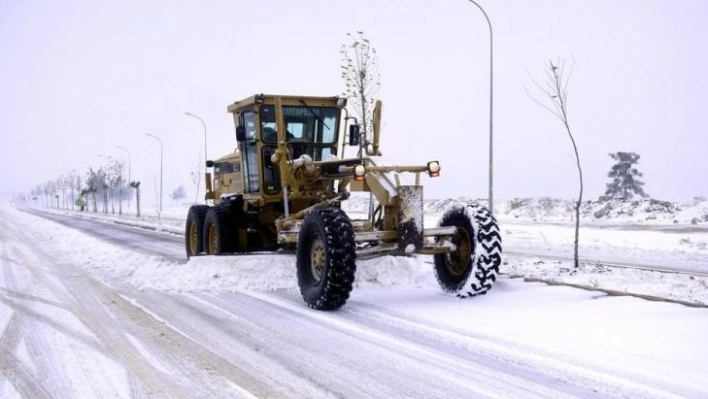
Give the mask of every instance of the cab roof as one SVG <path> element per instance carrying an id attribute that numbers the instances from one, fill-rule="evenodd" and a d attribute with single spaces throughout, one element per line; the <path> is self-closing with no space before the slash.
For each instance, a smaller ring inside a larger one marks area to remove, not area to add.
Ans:
<path id="1" fill-rule="evenodd" d="M 228 105 L 227 107 L 227 111 L 232 113 L 237 112 L 241 109 L 256 104 L 267 104 L 274 105 L 276 98 L 280 98 L 282 105 L 302 105 L 301 100 L 305 102 L 309 106 L 335 106 L 342 108 L 346 106 L 346 98 L 337 96 L 324 97 L 322 96 L 309 96 L 287 95 L 265 94 L 256 94 Z"/>

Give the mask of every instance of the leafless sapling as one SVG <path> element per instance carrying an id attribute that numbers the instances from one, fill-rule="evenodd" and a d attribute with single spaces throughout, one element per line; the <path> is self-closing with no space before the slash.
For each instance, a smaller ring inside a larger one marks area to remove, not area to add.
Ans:
<path id="1" fill-rule="evenodd" d="M 380 75 L 378 69 L 378 59 L 376 50 L 364 36 L 362 31 L 358 31 L 355 36 L 347 32 L 349 43 L 342 45 L 340 52 L 342 56 L 341 75 L 345 85 L 343 96 L 349 99 L 352 111 L 361 126 L 363 146 L 369 155 L 380 155 L 378 149 L 373 147 L 373 127 L 374 111 L 380 87 Z"/>
<path id="2" fill-rule="evenodd" d="M 566 70 L 566 60 L 554 62 L 550 59 L 545 69 L 545 79 L 542 85 L 531 76 L 532 81 L 544 98 L 545 102 L 540 100 L 529 94 L 529 96 L 532 100 L 558 118 L 564 126 L 571 140 L 575 154 L 579 178 L 579 195 L 575 207 L 575 220 L 574 259 L 574 266 L 579 268 L 579 254 L 578 256 L 579 236 L 580 208 L 582 203 L 583 189 L 583 178 L 581 164 L 576 143 L 569 124 L 567 108 L 568 86 L 573 70 L 573 64 L 571 64 L 570 72 Z"/>

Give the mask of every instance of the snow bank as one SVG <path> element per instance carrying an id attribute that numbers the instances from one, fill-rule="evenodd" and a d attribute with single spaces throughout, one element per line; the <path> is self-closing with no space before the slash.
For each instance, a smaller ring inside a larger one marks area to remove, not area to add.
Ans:
<path id="1" fill-rule="evenodd" d="M 616 200 L 606 200 L 584 201 L 581 205 L 580 213 L 581 221 L 588 222 L 600 221 L 605 222 L 683 224 L 693 224 L 708 223 L 708 199 L 699 197 L 685 203 L 676 203 L 648 198 L 630 201 Z M 575 220 L 575 201 L 543 197 L 538 199 L 524 198 L 519 198 L 507 201 L 497 210 L 499 218 L 510 218 L 523 220 L 538 221 L 571 222 Z"/>

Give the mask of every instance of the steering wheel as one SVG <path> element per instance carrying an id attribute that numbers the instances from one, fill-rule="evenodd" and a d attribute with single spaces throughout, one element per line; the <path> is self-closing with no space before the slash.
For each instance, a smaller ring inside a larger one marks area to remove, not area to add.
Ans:
<path id="1" fill-rule="evenodd" d="M 304 139 L 291 139 L 287 141 L 287 145 L 291 147 L 292 147 L 293 153 L 292 159 L 298 159 L 301 155 L 306 153 L 306 144 L 308 144 L 308 141 Z"/>

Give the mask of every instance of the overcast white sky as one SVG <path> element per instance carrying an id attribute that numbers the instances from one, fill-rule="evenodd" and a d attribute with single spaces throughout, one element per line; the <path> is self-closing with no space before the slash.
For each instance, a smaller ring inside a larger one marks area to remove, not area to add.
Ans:
<path id="1" fill-rule="evenodd" d="M 384 103 L 382 149 L 387 159 L 416 164 L 439 158 L 443 168 L 440 178 L 426 181 L 426 197 L 487 196 L 488 162 L 489 32 L 481 12 L 466 0 L 416 1 L 288 1 L 284 0 L 196 1 L 28 1 L 0 0 L 0 192 L 25 191 L 74 168 L 83 172 L 106 161 L 97 154 L 128 158 L 117 146 L 128 147 L 132 156 L 132 178 L 143 182 L 145 200 L 152 201 L 159 174 L 159 144 L 144 133 L 160 136 L 164 144 L 164 197 L 181 184 L 191 191 L 188 174 L 205 147 L 200 121 L 183 115 L 184 110 L 201 116 L 207 124 L 209 158 L 217 158 L 235 147 L 233 123 L 226 104 L 256 93 L 326 95 L 342 93 L 339 49 L 348 32 L 362 30 L 378 50 Z M 647 191 L 655 198 L 681 200 L 708 194 L 708 122 L 705 117 L 708 101 L 707 1 L 700 0 L 507 0 L 498 2 L 479 0 L 493 22 L 495 51 L 494 94 L 495 199 L 529 196 L 577 197 L 578 183 L 571 143 L 560 122 L 528 98 L 524 88 L 536 93 L 529 75 L 542 79 L 544 64 L 550 59 L 575 57 L 575 67 L 569 90 L 570 123 L 578 143 L 588 199 L 603 194 L 611 162 L 608 151 L 638 151 Z"/>

